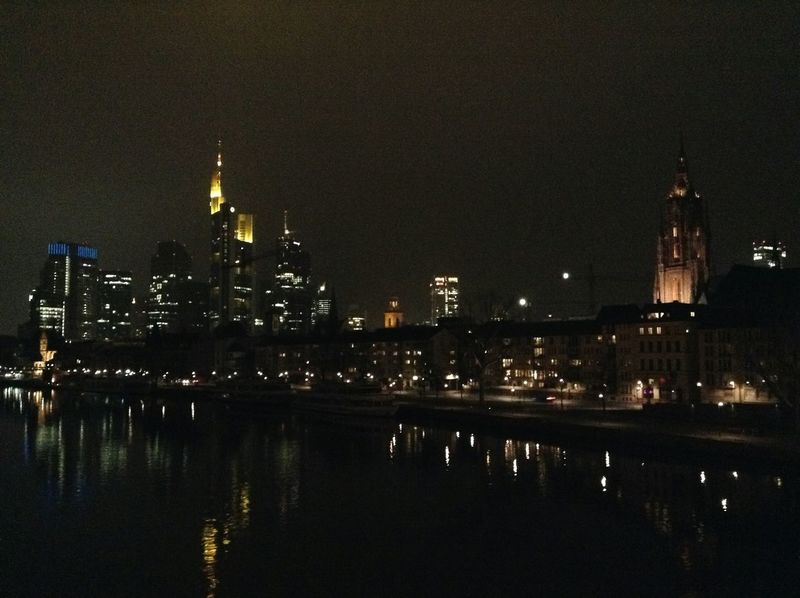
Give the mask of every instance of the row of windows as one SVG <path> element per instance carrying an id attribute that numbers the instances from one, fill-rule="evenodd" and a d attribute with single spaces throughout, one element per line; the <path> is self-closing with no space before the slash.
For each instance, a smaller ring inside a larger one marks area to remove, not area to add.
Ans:
<path id="1" fill-rule="evenodd" d="M 646 327 L 639 327 L 639 335 L 651 335 L 655 334 L 658 335 L 662 334 L 662 326 L 650 326 Z"/>
<path id="2" fill-rule="evenodd" d="M 640 353 L 652 353 L 654 352 L 661 353 L 663 348 L 668 353 L 673 352 L 673 347 L 675 352 L 681 352 L 681 345 L 680 341 L 670 341 L 668 340 L 663 343 L 660 341 L 652 342 L 654 341 L 640 341 Z"/>
<path id="3" fill-rule="evenodd" d="M 645 371 L 665 371 L 669 372 L 673 371 L 673 360 L 669 358 L 665 359 L 640 359 L 640 370 Z M 674 359 L 674 371 L 681 371 L 681 359 Z"/>
<path id="4" fill-rule="evenodd" d="M 717 362 L 718 367 L 717 370 L 719 371 L 728 372 L 732 370 L 731 357 L 720 359 Z M 708 371 L 714 371 L 714 366 L 715 364 L 713 359 L 705 359 L 705 369 Z"/>

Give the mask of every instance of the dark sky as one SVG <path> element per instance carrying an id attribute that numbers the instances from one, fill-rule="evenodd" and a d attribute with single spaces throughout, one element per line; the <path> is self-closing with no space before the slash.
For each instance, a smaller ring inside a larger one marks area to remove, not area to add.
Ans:
<path id="1" fill-rule="evenodd" d="M 660 205 L 672 181 L 680 129 L 684 132 L 691 178 L 709 203 L 716 273 L 749 259 L 752 239 L 777 233 L 789 246 L 791 264 L 800 263 L 799 212 L 800 5 L 795 2 L 643 3 L 403 3 L 399 2 L 187 3 L 147 2 L 31 7 L 5 5 L 0 9 L 1 123 L 0 332 L 12 333 L 27 316 L 27 299 L 52 240 L 86 241 L 99 247 L 102 269 L 132 269 L 142 291 L 157 240 L 176 239 L 190 247 L 197 276 L 207 276 L 209 245 L 208 189 L 218 133 L 225 138 L 225 195 L 237 208 L 255 213 L 258 251 L 270 249 L 281 226 L 282 209 L 290 211 L 290 224 L 311 253 L 316 277 L 334 284 L 341 305 L 360 303 L 376 324 L 386 296 L 397 293 L 412 319 L 425 318 L 429 277 L 442 272 L 459 274 L 465 295 L 530 296 L 536 313 L 575 311 L 587 292 L 580 281 L 562 282 L 558 274 L 565 268 L 580 274 L 593 261 L 603 302 L 648 299 Z M 648 280 L 625 285 L 602 279 L 611 276 Z"/>

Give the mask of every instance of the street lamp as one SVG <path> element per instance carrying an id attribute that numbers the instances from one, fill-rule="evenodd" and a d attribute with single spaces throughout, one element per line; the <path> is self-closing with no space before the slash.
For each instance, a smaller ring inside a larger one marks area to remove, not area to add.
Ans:
<path id="1" fill-rule="evenodd" d="M 563 378 L 559 378 L 560 392 L 560 397 L 561 409 L 563 412 L 564 408 L 564 380 Z"/>

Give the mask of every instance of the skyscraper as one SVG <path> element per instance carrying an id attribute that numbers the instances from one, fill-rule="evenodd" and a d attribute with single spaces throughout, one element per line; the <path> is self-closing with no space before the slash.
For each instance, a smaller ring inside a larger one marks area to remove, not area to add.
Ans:
<path id="1" fill-rule="evenodd" d="M 212 177 L 210 189 L 211 239 L 210 304 L 212 324 L 217 324 L 232 321 L 240 321 L 249 326 L 253 318 L 253 302 L 254 286 L 253 263 L 254 223 L 253 214 L 237 213 L 234 207 L 224 197 L 222 186 L 222 151 L 220 140 L 218 147 L 216 170 Z"/>
<path id="2" fill-rule="evenodd" d="M 181 302 L 181 287 L 184 282 L 192 278 L 192 260 L 185 247 L 177 241 L 162 241 L 157 243 L 157 251 L 151 259 L 151 276 L 149 288 L 147 305 L 148 327 L 157 327 L 164 332 L 177 332 L 179 327 L 179 310 Z"/>
<path id="3" fill-rule="evenodd" d="M 759 241 L 753 243 L 753 261 L 754 265 L 764 267 L 781 269 L 787 257 L 786 247 L 784 243 L 780 241 Z"/>
<path id="4" fill-rule="evenodd" d="M 683 303 L 696 303 L 705 295 L 709 276 L 709 230 L 706 213 L 701 196 L 694 188 L 689 180 L 688 167 L 681 139 L 680 150 L 674 182 L 668 194 L 663 208 L 661 225 L 658 239 L 653 298 L 654 302 L 666 303 L 676 301 Z"/>
<path id="5" fill-rule="evenodd" d="M 459 277 L 448 275 L 442 276 L 435 276 L 430 284 L 431 308 L 431 324 L 435 326 L 439 318 L 446 317 L 456 317 L 460 314 L 459 303 Z"/>
<path id="6" fill-rule="evenodd" d="M 98 270 L 98 251 L 94 247 L 61 241 L 48 244 L 48 258 L 40 274 L 40 283 L 30 296 L 31 319 L 36 329 L 51 331 L 68 340 L 90 340 L 95 338 L 98 300 L 97 274 Z"/>
<path id="7" fill-rule="evenodd" d="M 338 314 L 336 314 L 336 300 L 332 289 L 324 282 L 319 285 L 313 301 L 311 319 L 312 328 L 318 328 L 338 318 Z"/>
<path id="8" fill-rule="evenodd" d="M 158 243 L 156 253 L 151 260 L 151 277 L 147 305 L 148 327 L 157 326 L 161 331 L 173 333 L 201 330 L 205 328 L 208 302 L 208 285 L 200 281 L 192 280 L 192 259 L 184 246 L 176 241 L 163 241 Z"/>
<path id="9" fill-rule="evenodd" d="M 286 213 L 284 213 L 284 233 L 277 240 L 277 255 L 273 297 L 274 310 L 279 319 L 278 332 L 292 334 L 305 334 L 309 332 L 311 323 L 312 302 L 310 256 L 302 247 L 301 242 L 295 239 L 293 233 L 289 230 Z"/>
<path id="10" fill-rule="evenodd" d="M 131 338 L 132 332 L 132 273 L 128 271 L 100 271 L 99 278 L 99 305 L 97 325 L 97 337 L 106 340 L 122 340 Z"/>

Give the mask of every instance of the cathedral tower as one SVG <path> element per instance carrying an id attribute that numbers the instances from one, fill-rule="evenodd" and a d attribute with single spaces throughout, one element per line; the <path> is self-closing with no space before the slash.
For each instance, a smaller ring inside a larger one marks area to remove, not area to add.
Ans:
<path id="1" fill-rule="evenodd" d="M 674 182 L 667 196 L 663 209 L 657 248 L 656 267 L 653 294 L 654 302 L 666 303 L 676 301 L 683 303 L 696 303 L 705 299 L 705 294 L 709 277 L 709 231 L 706 212 L 700 194 L 695 191 L 689 178 L 682 138 Z"/>

